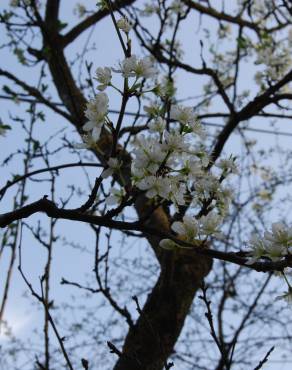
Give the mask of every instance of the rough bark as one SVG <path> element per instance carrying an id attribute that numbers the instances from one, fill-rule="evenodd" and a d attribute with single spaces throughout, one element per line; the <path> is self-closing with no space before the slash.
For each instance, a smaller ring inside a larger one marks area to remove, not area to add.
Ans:
<path id="1" fill-rule="evenodd" d="M 160 275 L 143 308 L 139 318 L 133 328 L 130 328 L 123 347 L 122 355 L 116 363 L 115 370 L 136 370 L 140 369 L 149 370 L 162 370 L 166 364 L 168 358 L 172 353 L 175 345 L 183 327 L 186 318 L 196 293 L 200 286 L 204 278 L 210 270 L 212 264 L 210 259 L 203 257 L 194 257 L 186 254 L 182 255 L 177 252 L 165 252 L 164 259 Z"/>

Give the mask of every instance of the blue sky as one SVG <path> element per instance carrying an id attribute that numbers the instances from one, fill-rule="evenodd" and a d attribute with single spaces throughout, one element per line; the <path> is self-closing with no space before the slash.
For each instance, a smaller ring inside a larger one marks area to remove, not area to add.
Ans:
<path id="1" fill-rule="evenodd" d="M 82 253 L 77 250 L 67 248 L 61 243 L 56 243 L 54 250 L 54 260 L 52 274 L 52 295 L 56 302 L 64 301 L 70 297 L 71 291 L 59 284 L 62 277 L 72 280 L 80 280 L 84 282 L 86 273 L 92 270 L 92 250 L 89 246 L 89 253 Z M 23 281 L 15 269 L 12 282 L 12 286 L 6 310 L 6 319 L 17 334 L 24 338 L 31 336 L 32 323 L 37 325 L 42 319 L 42 315 L 35 308 L 31 306 L 28 299 L 23 297 L 23 293 L 26 289 Z M 115 65 L 122 57 L 122 52 L 109 18 L 101 22 L 96 27 L 92 37 L 96 45 L 96 50 L 90 52 L 88 56 L 94 64 L 94 68 L 101 66 Z M 45 251 L 30 237 L 28 232 L 23 230 L 23 266 L 31 281 L 38 282 L 38 277 L 42 274 L 45 261 Z M 85 225 L 78 225 L 68 221 L 59 221 L 56 229 L 65 234 L 69 239 L 87 246 L 93 245 L 93 236 Z M 38 122 L 36 126 L 36 136 L 41 138 L 47 137 L 64 126 L 69 136 L 78 140 L 78 136 L 73 134 L 73 129 L 54 114 L 46 109 L 46 123 Z M 36 83 L 37 74 L 32 69 L 26 68 L 24 77 L 23 68 L 19 66 L 12 54 L 2 49 L 0 67 L 8 70 L 29 82 L 32 85 Z M 194 63 L 199 63 L 199 41 L 194 42 L 194 34 L 193 25 L 194 19 L 190 18 L 181 31 L 182 38 L 187 51 L 184 57 Z M 202 91 L 200 79 L 195 80 L 182 72 L 178 78 L 178 89 L 180 97 L 199 95 Z M 5 138 L 0 137 L 0 161 L 13 149 L 23 145 L 23 136 L 16 126 Z M 67 186 L 73 180 L 75 185 L 83 186 L 81 171 L 74 169 L 65 169 L 57 181 L 58 194 L 69 193 Z M 0 105 L 0 116 L 4 122 L 9 120 L 9 113 L 13 115 L 17 114 L 28 117 L 23 111 L 22 107 L 8 101 Z M 12 173 L 22 173 L 23 169 L 22 160 L 19 159 L 1 170 L 0 186 L 6 183 Z M 72 12 L 72 2 L 62 1 L 61 17 L 63 21 L 73 24 L 78 21 Z M 31 183 L 30 181 L 28 190 L 31 195 L 31 200 L 36 200 L 48 192 L 47 184 Z M 68 57 L 73 58 L 78 50 L 82 49 L 84 41 L 88 35 L 88 31 L 67 49 Z M 276 138 L 272 135 L 251 133 L 250 137 L 256 137 L 264 147 L 273 146 Z M 233 137 L 225 148 L 227 153 L 237 153 L 240 146 L 240 137 L 235 133 Z M 245 65 L 245 75 L 240 82 L 241 86 L 249 86 L 253 84 L 251 74 L 253 65 Z M 1 213 L 10 210 L 13 192 L 9 190 L 4 201 L 0 202 Z M 260 119 L 254 119 L 249 127 L 271 129 L 269 120 Z M 64 151 L 60 155 L 56 156 L 54 164 L 71 162 L 72 156 Z M 282 121 L 274 125 L 280 130 L 292 133 L 292 129 L 288 122 Z M 6 270 L 8 254 L 0 264 L 0 287 Z M 271 362 L 265 368 L 269 370 L 288 370 L 289 365 L 281 367 Z M 36 214 L 30 220 L 31 225 L 39 219 L 44 225 L 49 223 L 47 218 Z M 115 94 L 111 94 L 111 109 L 118 109 L 119 101 Z M 281 137 L 281 147 L 291 147 L 291 137 Z M 213 111 L 222 110 L 222 101 L 217 100 Z M 142 243 L 137 242 L 137 254 L 143 253 L 144 247 Z M 0 10 L 6 9 L 8 0 L 1 0 Z M 92 183 L 96 175 L 96 170 L 90 169 Z M 211 30 L 215 23 L 206 21 Z M 88 0 L 83 3 L 92 6 L 92 1 Z M 43 163 L 37 163 L 36 168 L 43 166 Z M 277 355 L 275 354 L 271 358 L 277 361 Z M 133 43 L 133 50 L 139 47 Z M 0 341 L 6 340 L 0 335 Z M 191 101 L 186 104 L 191 105 Z"/>

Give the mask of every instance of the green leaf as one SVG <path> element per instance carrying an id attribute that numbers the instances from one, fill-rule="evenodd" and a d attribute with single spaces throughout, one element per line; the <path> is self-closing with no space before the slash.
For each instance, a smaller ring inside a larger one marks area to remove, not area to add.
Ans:
<path id="1" fill-rule="evenodd" d="M 0 124 L 0 128 L 6 130 L 11 130 L 11 126 L 10 125 Z"/>
<path id="2" fill-rule="evenodd" d="M 58 21 L 58 30 L 60 31 L 67 27 L 69 25 L 67 24 L 69 23 L 65 22 Z"/>
<path id="3" fill-rule="evenodd" d="M 246 48 L 247 46 L 247 40 L 243 37 L 238 37 L 237 39 L 238 47 L 241 48 Z"/>
<path id="4" fill-rule="evenodd" d="M 38 118 L 42 121 L 44 122 L 45 120 L 45 114 L 44 113 L 40 111 L 40 112 L 37 113 Z"/>
<path id="5" fill-rule="evenodd" d="M 37 151 L 37 150 L 40 146 L 40 142 L 36 140 L 34 141 L 33 142 L 33 150 L 36 151 Z"/>
<path id="6" fill-rule="evenodd" d="M 15 48 L 13 52 L 17 57 L 19 62 L 23 65 L 26 65 L 27 64 L 26 59 L 24 55 L 24 50 L 19 48 Z"/>

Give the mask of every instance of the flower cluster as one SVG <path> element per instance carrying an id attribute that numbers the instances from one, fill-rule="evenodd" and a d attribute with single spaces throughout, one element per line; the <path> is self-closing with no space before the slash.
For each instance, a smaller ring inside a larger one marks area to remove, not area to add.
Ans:
<path id="1" fill-rule="evenodd" d="M 255 46 L 256 56 L 256 60 L 255 64 L 261 65 L 265 65 L 266 68 L 257 72 L 255 76 L 255 80 L 258 85 L 262 87 L 266 86 L 267 81 L 278 81 L 280 76 L 284 76 L 288 71 L 291 67 L 292 62 L 290 50 L 284 43 L 281 43 L 280 49 L 278 43 L 274 45 L 272 40 L 269 39 L 259 45 Z"/>
<path id="2" fill-rule="evenodd" d="M 101 84 L 96 88 L 101 91 L 105 90 L 107 87 L 111 85 L 111 81 L 112 77 L 111 70 L 109 67 L 104 67 L 106 68 L 99 67 L 96 71 L 96 80 Z"/>
<path id="3" fill-rule="evenodd" d="M 88 118 L 88 122 L 83 126 L 83 130 L 90 133 L 92 139 L 96 142 L 99 138 L 102 128 L 105 122 L 108 111 L 108 104 L 109 100 L 107 95 L 104 93 L 98 93 L 95 98 L 89 101 L 86 108 L 85 113 L 86 118 Z"/>
<path id="4" fill-rule="evenodd" d="M 157 70 L 151 57 L 139 58 L 135 55 L 130 55 L 120 62 L 117 69 L 107 67 L 97 68 L 95 78 L 99 84 L 97 88 L 100 92 L 91 100 L 87 104 L 85 115 L 89 121 L 82 127 L 85 132 L 84 143 L 78 145 L 79 148 L 94 148 L 98 150 L 97 143 L 102 129 L 113 131 L 115 127 L 113 122 L 109 121 L 108 114 L 109 99 L 104 91 L 109 87 L 113 88 L 121 94 L 126 93 L 129 98 L 137 93 L 144 99 L 146 93 L 156 95 L 154 100 L 148 99 L 148 104 L 144 107 L 147 117 L 147 132 L 136 135 L 134 140 L 130 142 L 132 155 L 131 170 L 131 188 L 144 193 L 155 204 L 166 202 L 172 206 L 172 212 L 182 206 L 187 206 L 189 214 L 194 214 L 203 208 L 205 214 L 200 217 L 185 215 L 182 221 L 172 223 L 172 230 L 178 234 L 180 239 L 193 243 L 197 240 L 204 243 L 210 235 L 220 237 L 219 227 L 228 208 L 231 192 L 221 184 L 229 174 L 237 171 L 233 158 L 222 160 L 217 164 L 212 163 L 205 145 L 206 133 L 199 121 L 193 108 L 175 104 L 175 91 L 174 80 L 167 78 L 157 79 Z M 115 174 L 122 180 L 123 164 L 114 156 L 108 160 L 104 170 L 101 175 L 104 179 Z M 120 189 L 112 188 L 106 199 L 106 205 L 118 204 L 124 199 L 125 191 L 121 185 Z M 127 34 L 127 39 L 131 26 L 127 20 L 123 18 L 117 22 L 117 27 Z M 118 87 L 113 85 L 112 78 L 112 72 L 117 73 L 124 79 L 123 91 Z M 144 83 L 140 83 L 139 80 L 153 80 L 156 86 L 144 91 Z M 161 241 L 160 245 L 165 248 L 174 243 L 168 239 Z M 130 84 L 130 78 L 134 78 L 134 83 Z"/>
<path id="5" fill-rule="evenodd" d="M 141 59 L 138 59 L 136 55 L 133 55 L 129 57 L 124 59 L 123 61 L 119 63 L 119 69 L 113 69 L 114 72 L 121 73 L 124 78 L 127 78 L 134 77 L 137 79 L 141 78 L 145 78 L 146 79 L 155 77 L 157 73 L 157 69 L 154 67 L 152 58 L 150 57 L 145 57 Z"/>
<path id="6" fill-rule="evenodd" d="M 123 188 L 117 189 L 113 187 L 111 189 L 110 187 L 109 194 L 110 194 L 106 199 L 106 203 L 108 206 L 115 205 L 121 203 L 125 195 L 126 194 L 124 189 Z"/>
<path id="7" fill-rule="evenodd" d="M 132 26 L 130 22 L 129 22 L 127 18 L 122 18 L 118 20 L 117 23 L 118 28 L 120 29 L 127 34 L 129 33 L 132 28 Z"/>
<path id="8" fill-rule="evenodd" d="M 84 5 L 80 3 L 77 3 L 74 9 L 74 14 L 75 14 L 80 18 L 84 17 L 86 13 L 86 9 Z"/>
<path id="9" fill-rule="evenodd" d="M 97 142 L 99 139 L 102 129 L 105 125 L 109 127 L 112 126 L 107 116 L 108 114 L 108 108 L 109 100 L 107 95 L 104 91 L 109 87 L 112 87 L 120 93 L 123 94 L 117 87 L 112 84 L 112 72 L 121 74 L 124 79 L 134 77 L 135 79 L 133 86 L 128 87 L 128 93 L 134 93 L 136 88 L 138 87 L 137 82 L 140 78 L 147 79 L 151 79 L 157 74 L 157 70 L 154 65 L 151 57 L 145 57 L 141 59 L 138 58 L 134 55 L 126 58 L 119 63 L 120 69 L 116 69 L 108 67 L 97 67 L 95 77 L 99 84 L 97 88 L 100 92 L 96 94 L 95 98 L 89 101 L 86 106 L 85 115 L 88 120 L 83 127 L 86 134 L 83 137 L 83 143 L 79 143 L 74 146 L 77 148 L 97 148 Z M 128 30 L 127 25 L 127 20 L 123 18 L 118 23 L 118 27 L 122 29 Z"/>
<path id="10" fill-rule="evenodd" d="M 266 257 L 274 262 L 282 260 L 285 256 L 289 255 L 292 251 L 292 227 L 289 227 L 282 223 L 273 223 L 271 231 L 265 231 L 263 238 L 257 235 L 253 235 L 250 241 L 250 243 L 252 250 L 249 255 L 251 257 L 247 264 L 252 264 L 262 257 Z"/>
<path id="11" fill-rule="evenodd" d="M 230 173 L 235 171 L 234 159 L 226 160 L 218 164 L 220 174 L 211 173 L 208 169 L 210 162 L 209 157 L 202 141 L 204 137 L 204 131 L 197 119 L 194 110 L 190 107 L 175 105 L 170 110 L 171 125 L 167 126 L 161 107 L 158 103 L 154 104 L 144 107 L 149 116 L 149 131 L 147 135 L 142 134 L 135 139 L 134 143 L 132 169 L 133 181 L 137 188 L 144 191 L 148 198 L 163 199 L 169 201 L 176 206 L 181 206 L 187 204 L 193 206 L 202 206 L 206 200 L 210 198 L 210 206 L 209 211 L 217 207 L 220 213 L 224 213 L 223 206 L 228 204 L 229 193 L 222 187 L 219 177 L 225 177 Z"/>
<path id="12" fill-rule="evenodd" d="M 213 236 L 220 237 L 219 227 L 222 221 L 222 217 L 217 214 L 213 213 L 209 213 L 207 216 L 203 216 L 197 220 L 194 216 L 186 215 L 184 216 L 182 222 L 178 221 L 174 222 L 171 227 L 172 230 L 179 235 L 179 238 L 184 241 L 191 243 L 200 242 L 200 244 L 204 241 L 206 241 L 209 236 Z M 170 239 L 162 239 L 160 242 L 160 246 L 165 249 L 172 249 L 180 246 Z"/>

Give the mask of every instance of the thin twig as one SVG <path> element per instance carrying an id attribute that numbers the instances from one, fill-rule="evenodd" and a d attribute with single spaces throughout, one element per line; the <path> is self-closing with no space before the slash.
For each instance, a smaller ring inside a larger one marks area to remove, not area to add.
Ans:
<path id="1" fill-rule="evenodd" d="M 254 370 L 258 370 L 262 368 L 265 363 L 267 362 L 270 355 L 273 351 L 275 347 L 273 345 L 266 354 L 265 356 L 254 369 Z"/>

